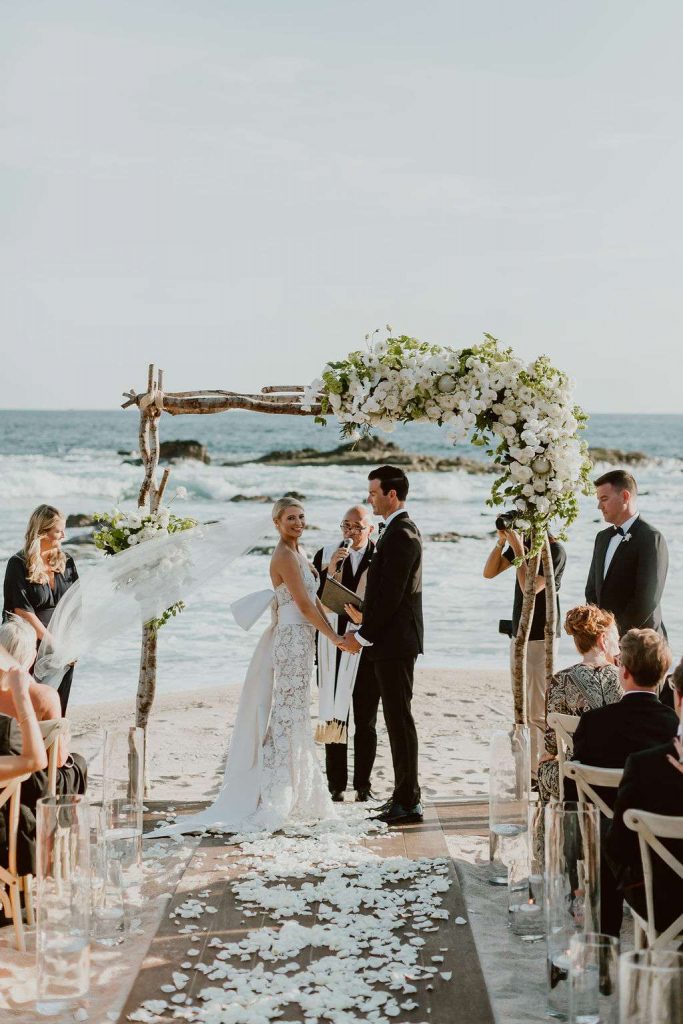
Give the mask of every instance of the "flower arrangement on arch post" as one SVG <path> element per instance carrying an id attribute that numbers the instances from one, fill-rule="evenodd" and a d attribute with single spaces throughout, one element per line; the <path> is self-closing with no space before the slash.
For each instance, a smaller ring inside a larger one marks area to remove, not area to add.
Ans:
<path id="1" fill-rule="evenodd" d="M 172 534 L 192 529 L 198 525 L 198 521 L 190 517 L 181 517 L 172 513 L 168 507 L 162 506 L 154 512 L 138 509 L 131 511 L 125 511 L 115 508 L 111 513 L 96 513 L 93 518 L 101 526 L 93 535 L 95 546 L 107 555 L 118 554 L 138 544 L 154 539 L 163 533 Z M 186 604 L 182 601 L 178 601 L 165 610 L 159 617 L 146 623 L 156 632 L 171 619 L 184 610 Z M 177 489 L 171 501 L 188 496 L 186 489 L 182 487 Z"/>
<path id="2" fill-rule="evenodd" d="M 466 440 L 485 448 L 491 461 L 500 471 L 493 483 L 488 505 L 497 506 L 511 502 L 520 514 L 516 526 L 531 537 L 531 555 L 540 550 L 551 519 L 562 523 L 561 536 L 578 515 L 578 494 L 587 490 L 591 467 L 586 445 L 580 436 L 588 417 L 573 401 L 573 385 L 566 374 L 554 367 L 546 355 L 527 364 L 487 333 L 482 344 L 461 349 L 433 345 L 405 336 L 389 336 L 380 341 L 366 335 L 367 349 L 352 352 L 343 360 L 328 363 L 304 394 L 304 404 L 321 403 L 320 423 L 332 414 L 341 422 L 343 436 L 356 437 L 374 428 L 390 432 L 398 422 L 431 422 L 444 427 L 455 444 Z"/>

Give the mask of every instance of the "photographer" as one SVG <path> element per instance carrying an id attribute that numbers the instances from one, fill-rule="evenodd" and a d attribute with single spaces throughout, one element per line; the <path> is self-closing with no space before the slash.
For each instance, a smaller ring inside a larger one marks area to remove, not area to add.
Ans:
<path id="1" fill-rule="evenodd" d="M 531 776 L 536 779 L 538 762 L 543 750 L 545 727 L 545 704 L 546 692 L 544 636 L 546 617 L 543 569 L 541 564 L 536 579 L 536 595 L 527 653 L 527 703 L 531 740 Z M 486 561 L 483 572 L 485 579 L 493 579 L 508 569 L 515 560 L 525 556 L 524 542 L 521 535 L 514 530 L 515 513 L 504 513 L 496 519 L 497 540 Z M 512 621 L 501 623 L 501 630 L 511 637 L 510 651 L 511 665 L 514 654 L 514 640 L 518 631 L 521 615 L 527 567 L 523 562 L 516 570 L 516 575 Z M 558 594 L 566 562 L 566 552 L 563 545 L 550 536 L 551 554 Z M 558 595 L 556 639 L 560 636 L 560 609 Z"/>

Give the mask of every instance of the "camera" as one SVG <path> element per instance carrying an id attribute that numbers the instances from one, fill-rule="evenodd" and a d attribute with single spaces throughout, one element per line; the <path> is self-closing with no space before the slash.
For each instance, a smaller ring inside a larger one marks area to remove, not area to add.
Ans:
<path id="1" fill-rule="evenodd" d="M 519 513 L 515 511 L 506 511 L 496 517 L 495 524 L 496 529 L 501 531 L 513 529 L 516 521 L 519 516 Z"/>

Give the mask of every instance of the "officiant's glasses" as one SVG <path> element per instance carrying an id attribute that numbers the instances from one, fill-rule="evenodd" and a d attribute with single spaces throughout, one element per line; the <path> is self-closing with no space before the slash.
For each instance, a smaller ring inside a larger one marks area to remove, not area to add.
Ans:
<path id="1" fill-rule="evenodd" d="M 356 523 L 351 522 L 344 520 L 339 524 L 341 529 L 356 533 L 360 533 L 366 528 L 368 524 Z"/>

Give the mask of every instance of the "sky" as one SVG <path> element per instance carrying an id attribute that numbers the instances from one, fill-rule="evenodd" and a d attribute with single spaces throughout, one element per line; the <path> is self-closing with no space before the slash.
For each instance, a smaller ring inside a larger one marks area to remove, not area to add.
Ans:
<path id="1" fill-rule="evenodd" d="M 143 390 L 150 360 L 164 366 L 166 390 L 211 389 L 252 390 L 268 384 L 306 383 L 317 376 L 325 362 L 362 346 L 365 333 L 383 324 L 426 341 L 462 348 L 490 332 L 528 359 L 545 352 L 575 379 L 577 400 L 592 412 L 680 412 L 681 353 L 682 93 L 680 50 L 683 8 L 678 0 L 501 0 L 409 2 L 402 0 L 246 0 L 0 0 L 0 324 L 4 372 L 0 376 L 0 408 L 117 408 L 123 389 Z"/>

